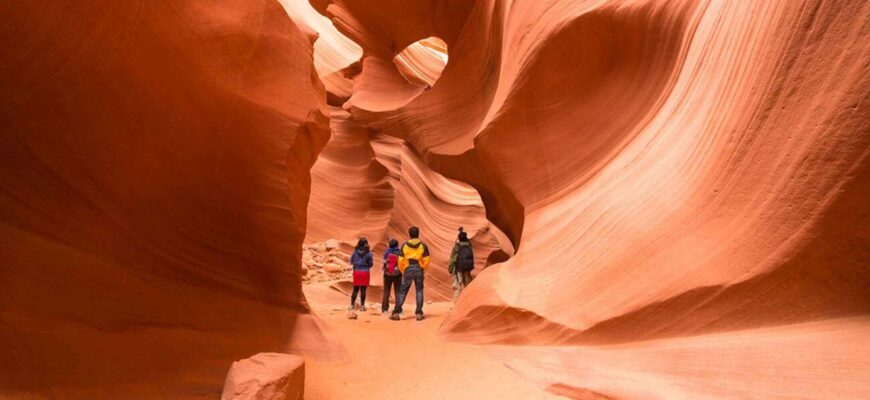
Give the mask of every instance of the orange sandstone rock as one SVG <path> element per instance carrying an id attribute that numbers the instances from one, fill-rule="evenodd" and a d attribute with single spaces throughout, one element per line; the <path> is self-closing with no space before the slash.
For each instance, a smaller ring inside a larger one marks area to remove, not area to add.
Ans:
<path id="1" fill-rule="evenodd" d="M 702 333 L 753 343 L 729 351 L 764 348 L 769 362 L 789 365 L 790 346 L 776 347 L 755 341 L 799 331 L 808 356 L 860 371 L 854 352 L 867 355 L 867 345 L 831 345 L 825 330 L 834 325 L 856 333 L 856 326 L 866 327 L 870 304 L 870 114 L 864 109 L 869 88 L 870 33 L 865 28 L 870 9 L 864 2 L 555 1 L 404 2 L 373 8 L 370 0 L 318 0 L 311 3 L 363 47 L 362 71 L 354 80 L 353 94 L 344 105 L 358 123 L 408 142 L 430 170 L 472 185 L 481 195 L 487 214 L 516 247 L 516 256 L 482 273 L 467 290 L 441 330 L 449 338 L 484 343 L 589 345 L 629 345 L 654 338 L 693 349 L 680 354 L 704 357 Z M 406 45 L 430 36 L 442 38 L 449 49 L 449 63 L 429 91 L 407 81 L 391 61 Z M 551 383 L 564 393 L 593 393 L 602 396 L 670 397 L 673 393 L 638 383 L 631 390 L 583 390 L 585 368 Z M 680 382 L 700 386 L 681 394 L 703 393 L 710 397 L 794 396 L 773 380 L 745 387 L 748 393 L 714 389 L 698 375 Z M 795 375 L 860 398 L 863 373 L 836 382 L 836 374 L 804 369 Z M 712 373 L 733 378 L 735 386 L 755 379 L 735 372 L 753 369 L 750 353 Z M 596 356 L 601 379 L 622 382 L 629 371 Z M 560 368 L 582 362 L 582 356 L 535 360 L 540 366 L 552 361 Z M 672 371 L 653 368 L 642 372 L 665 387 Z M 737 339 L 737 331 L 782 327 L 781 329 Z M 840 318 L 859 317 L 857 324 L 836 323 Z M 828 391 L 802 395 L 828 398 Z"/>
<path id="2" fill-rule="evenodd" d="M 0 32 L 0 117 L 3 127 L 0 136 L 0 282 L 1 396 L 72 398 L 216 398 L 229 362 L 259 351 L 307 348 L 316 334 L 295 335 L 306 306 L 301 290 L 299 265 L 309 187 L 309 169 L 329 135 L 325 94 L 312 64 L 312 44 L 273 0 L 197 1 L 4 2 L 0 7 L 5 21 Z"/>
<path id="3" fill-rule="evenodd" d="M 249 358 L 233 362 L 231 368 L 227 374 L 221 400 L 302 400 L 304 396 L 305 373 L 303 358 L 294 355 L 278 353 L 259 353 Z"/>

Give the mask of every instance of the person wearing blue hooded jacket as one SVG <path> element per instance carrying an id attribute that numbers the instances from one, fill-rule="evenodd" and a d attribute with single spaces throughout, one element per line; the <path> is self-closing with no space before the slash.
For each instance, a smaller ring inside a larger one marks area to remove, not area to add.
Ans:
<path id="1" fill-rule="evenodd" d="M 351 312 L 355 307 L 356 300 L 358 293 L 360 296 L 360 311 L 366 311 L 365 302 L 367 289 L 370 281 L 370 270 L 373 265 L 373 257 L 369 247 L 367 239 L 363 237 L 359 239 L 355 249 L 350 257 L 350 261 L 353 271 L 353 290 L 351 296 L 351 305 L 349 309 Z"/>

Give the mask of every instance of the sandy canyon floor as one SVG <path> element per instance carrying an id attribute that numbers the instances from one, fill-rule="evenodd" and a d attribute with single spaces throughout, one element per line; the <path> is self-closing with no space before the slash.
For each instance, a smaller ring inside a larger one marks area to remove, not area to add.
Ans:
<path id="1" fill-rule="evenodd" d="M 306 400 L 349 399 L 452 399 L 475 398 L 510 399 L 553 399 L 562 397 L 551 394 L 519 375 L 503 363 L 491 356 L 485 347 L 449 342 L 437 336 L 438 327 L 450 311 L 451 303 L 433 302 L 425 306 L 427 318 L 421 322 L 413 319 L 413 298 L 410 313 L 407 306 L 402 321 L 392 321 L 377 308 L 358 313 L 358 320 L 347 319 L 347 298 L 341 293 L 328 288 L 329 283 L 315 283 L 306 286 L 305 292 L 315 314 L 322 320 L 325 336 L 344 352 L 340 357 L 306 357 Z M 366 302 L 373 303 L 370 297 Z"/>

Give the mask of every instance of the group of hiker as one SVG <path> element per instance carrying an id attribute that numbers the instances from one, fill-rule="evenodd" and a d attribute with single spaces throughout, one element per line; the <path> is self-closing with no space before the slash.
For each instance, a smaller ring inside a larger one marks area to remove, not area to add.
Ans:
<path id="1" fill-rule="evenodd" d="M 424 297 L 424 278 L 430 264 L 430 255 L 428 246 L 420 239 L 419 227 L 413 226 L 408 229 L 409 239 L 400 246 L 397 240 L 391 238 L 383 255 L 383 296 L 381 312 L 386 315 L 389 311 L 390 291 L 394 290 L 395 304 L 389 319 L 399 321 L 403 310 L 403 305 L 412 285 L 415 287 L 416 301 L 415 317 L 418 321 L 426 318 L 423 311 Z M 474 267 L 474 257 L 471 243 L 465 231 L 460 227 L 449 261 L 448 271 L 452 276 L 452 286 L 454 290 L 453 301 L 457 300 L 461 292 L 472 280 L 471 273 Z M 365 311 L 366 292 L 370 282 L 370 276 L 374 260 L 367 238 L 360 238 L 350 258 L 353 284 L 350 311 L 355 310 L 357 295 L 360 297 L 360 311 Z"/>

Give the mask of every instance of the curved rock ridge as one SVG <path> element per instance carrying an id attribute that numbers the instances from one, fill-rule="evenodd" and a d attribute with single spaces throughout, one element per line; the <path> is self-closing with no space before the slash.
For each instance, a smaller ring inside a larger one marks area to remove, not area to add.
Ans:
<path id="1" fill-rule="evenodd" d="M 420 159 L 418 154 L 401 140 L 390 137 L 359 123 L 346 111 L 336 107 L 330 107 L 332 135 L 312 170 L 312 194 L 308 209 L 308 229 L 305 242 L 310 244 L 336 239 L 352 243 L 360 236 L 367 236 L 379 252 L 390 237 L 400 240 L 407 237 L 407 227 L 418 224 L 423 231 L 423 237 L 431 246 L 434 266 L 427 289 L 437 299 L 450 298 L 450 281 L 446 268 L 457 227 L 464 225 L 475 242 L 479 267 L 505 260 L 512 254 L 512 246 L 504 235 L 487 221 L 480 196 L 473 188 L 461 182 L 448 179 L 433 171 Z M 447 43 L 436 37 L 428 37 L 412 43 L 396 56 L 389 58 L 365 57 L 360 66 L 376 61 L 394 73 L 389 77 L 414 94 L 426 91 L 426 85 L 434 84 L 447 62 Z M 318 41 L 324 38 L 338 42 L 347 39 L 333 27 L 326 29 L 310 13 L 311 9 L 304 5 L 286 2 L 284 6 L 293 19 L 316 22 L 309 24 L 319 36 Z M 359 77 L 355 75 L 351 78 L 358 87 L 364 87 L 373 74 Z M 370 82 L 380 90 L 384 83 L 375 79 Z M 380 276 L 375 276 L 374 283 L 378 286 Z M 318 49 L 315 41 L 315 63 Z"/>
<path id="2" fill-rule="evenodd" d="M 387 237 L 396 238 L 401 243 L 407 237 L 407 229 L 411 226 L 418 226 L 421 231 L 421 237 L 430 248 L 432 266 L 427 274 L 426 288 L 435 300 L 451 299 L 451 278 L 446 268 L 457 233 L 457 227 L 463 227 L 474 245 L 477 273 L 489 264 L 489 257 L 495 252 L 506 252 L 505 257 L 510 254 L 510 244 L 502 233 L 486 219 L 484 207 L 477 192 L 471 186 L 444 177 L 428 168 L 411 147 L 399 139 L 383 134 L 373 137 L 372 144 L 379 158 L 390 170 L 395 192 L 393 208 L 386 231 Z"/>
<path id="3" fill-rule="evenodd" d="M 260 351 L 287 351 L 318 343 L 293 342 L 294 331 L 306 330 L 305 340 L 317 340 L 300 287 L 299 264 L 310 181 L 308 170 L 329 136 L 325 92 L 313 67 L 311 42 L 288 18 L 276 1 L 231 0 L 227 1 L 95 2 L 4 2 L 0 7 L 6 21 L 0 31 L 2 144 L 0 148 L 0 274 L 3 287 L 0 302 L 1 361 L 0 398 L 216 398 L 229 362 Z"/>
<path id="4" fill-rule="evenodd" d="M 362 51 L 361 47 L 338 31 L 329 19 L 318 13 L 307 0 L 278 0 L 296 24 L 317 35 L 317 39 L 314 43 L 314 65 L 326 89 L 330 105 L 339 106 L 350 97 L 352 89 L 353 65 L 359 61 L 362 56 Z"/>
<path id="5" fill-rule="evenodd" d="M 312 179 L 311 199 L 308 205 L 308 226 L 305 243 L 317 243 L 332 239 L 339 239 L 354 243 L 359 236 L 366 236 L 373 244 L 379 244 L 385 233 L 394 203 L 394 189 L 388 175 L 390 171 L 378 161 L 370 143 L 371 132 L 368 128 L 355 122 L 346 111 L 336 107 L 330 107 L 332 136 L 311 171 Z"/>
<path id="6" fill-rule="evenodd" d="M 704 4 L 703 8 L 651 10 L 644 3 L 611 11 L 666 19 L 672 11 L 689 12 L 679 53 L 680 67 L 661 79 L 671 82 L 664 97 L 659 97 L 646 120 L 631 122 L 631 139 L 614 154 L 588 163 L 596 175 L 583 174 L 577 188 L 545 178 L 559 163 L 548 162 L 540 180 L 551 182 L 547 196 L 516 194 L 527 209 L 518 256 L 493 273 L 495 291 L 478 298 L 472 289 L 450 323 L 460 323 L 477 306 L 494 302 L 529 311 L 558 326 L 567 328 L 575 341 L 603 343 L 791 323 L 867 313 L 870 304 L 862 293 L 870 283 L 870 277 L 860 265 L 867 263 L 867 253 L 842 244 L 866 241 L 866 228 L 850 224 L 867 218 L 866 207 L 858 207 L 867 197 L 866 156 L 869 140 L 866 113 L 855 112 L 869 78 L 856 73 L 862 67 L 845 59 L 824 72 L 815 69 L 810 54 L 860 54 L 866 60 L 868 47 L 851 48 L 863 32 L 849 26 L 856 11 L 847 5 L 820 7 L 815 17 L 805 16 L 802 8 L 786 4 L 742 5 Z M 822 34 L 809 50 L 794 35 L 811 35 L 813 24 L 840 23 L 851 35 L 846 42 L 834 39 L 835 34 Z M 487 135 L 498 135 L 500 141 L 518 137 L 513 129 L 500 129 L 497 116 L 476 139 L 476 147 L 488 152 Z M 544 289 L 588 293 L 581 304 L 565 309 L 559 296 L 540 296 Z M 621 82 L 651 73 L 643 64 Z M 565 265 L 564 269 L 541 269 L 539 265 Z M 612 12 L 596 8 L 595 14 Z M 590 23 L 582 17 L 576 24 Z"/>
<path id="7" fill-rule="evenodd" d="M 359 123 L 406 141 L 432 171 L 468 183 L 480 193 L 488 216 L 518 249 L 514 258 L 482 273 L 466 292 L 441 331 L 449 338 L 485 343 L 590 345 L 619 344 L 668 339 L 677 347 L 688 336 L 715 334 L 723 341 L 734 331 L 759 331 L 740 338 L 755 342 L 780 333 L 783 343 L 792 343 L 788 335 L 801 335 L 806 356 L 839 361 L 840 368 L 857 368 L 855 350 L 869 357 L 867 342 L 841 346 L 826 344 L 827 330 L 866 330 L 870 305 L 870 252 L 870 159 L 870 115 L 867 111 L 870 6 L 860 1 L 829 2 L 597 1 L 479 1 L 460 6 L 449 0 L 366 8 L 365 0 L 312 0 L 318 10 L 332 17 L 337 28 L 364 47 L 362 67 L 345 107 Z M 413 87 L 389 62 L 402 45 L 430 36 L 442 37 L 450 51 L 449 62 L 430 91 Z M 790 346 L 769 346 L 754 342 L 743 350 L 733 347 L 733 363 L 721 366 L 720 373 L 753 368 L 742 353 L 763 347 L 773 361 L 788 363 Z M 804 369 L 794 376 L 827 382 L 847 398 L 861 398 L 860 373 L 837 383 L 831 374 Z M 800 392 L 766 383 L 750 386 L 751 396 L 792 397 Z M 673 382 L 672 370 L 646 371 L 665 386 L 651 387 L 645 396 L 672 398 L 664 387 Z M 704 348 L 687 339 L 681 357 L 704 357 Z M 552 383 L 568 392 L 585 393 L 580 380 Z M 588 390 L 595 395 L 621 397 L 627 395 L 606 387 Z M 728 391 L 698 391 L 710 397 L 729 397 Z M 613 377 L 633 372 L 613 364 Z M 679 384 L 705 385 L 696 375 Z M 735 380 L 752 380 L 745 373 Z"/>
<path id="8" fill-rule="evenodd" d="M 366 236 L 379 255 L 390 238 L 395 238 L 401 242 L 407 238 L 407 229 L 415 224 L 421 228 L 423 238 L 430 247 L 433 264 L 426 287 L 433 299 L 441 300 L 451 298 L 450 278 L 446 270 L 458 226 L 465 228 L 475 245 L 478 270 L 491 263 L 490 256 L 498 250 L 501 256 L 495 255 L 497 261 L 501 261 L 512 255 L 510 243 L 504 235 L 486 219 L 483 204 L 477 192 L 470 186 L 444 177 L 428 168 L 413 149 L 401 140 L 391 136 L 372 132 L 354 121 L 346 111 L 331 107 L 331 123 L 333 135 L 312 169 L 312 193 L 308 208 L 308 227 L 305 243 L 317 243 L 332 239 L 353 243 L 360 236 Z M 373 274 L 373 284 L 380 285 L 380 274 Z"/>

